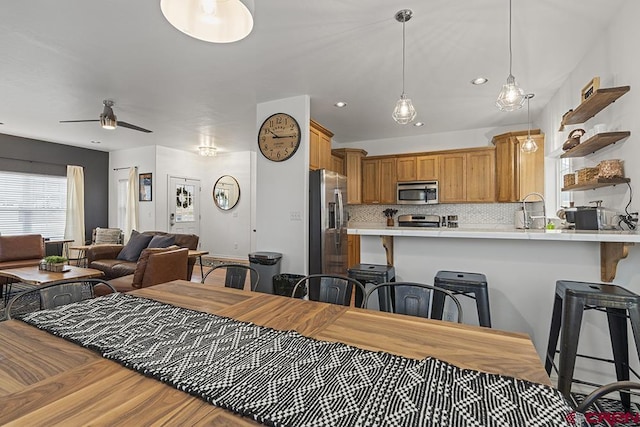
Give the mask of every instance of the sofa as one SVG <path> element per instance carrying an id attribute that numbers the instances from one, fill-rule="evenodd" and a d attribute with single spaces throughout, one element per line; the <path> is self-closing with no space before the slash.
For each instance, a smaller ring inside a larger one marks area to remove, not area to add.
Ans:
<path id="1" fill-rule="evenodd" d="M 143 250 L 132 274 L 119 277 L 108 281 L 118 292 L 128 292 L 133 290 L 151 286 L 170 281 L 179 279 L 186 280 L 188 273 L 188 249 L 175 246 L 164 248 L 148 248 Z M 97 289 L 95 293 L 100 294 L 101 290 Z"/>
<path id="2" fill-rule="evenodd" d="M 131 258 L 129 260 L 121 259 L 117 259 L 124 247 L 123 245 L 106 245 L 97 245 L 88 247 L 86 253 L 88 267 L 103 271 L 105 280 L 109 280 L 134 274 L 135 273 L 139 257 Z M 175 234 L 158 231 L 147 231 L 140 233 L 134 231 L 129 243 L 140 235 L 144 236 L 173 238 L 172 245 L 187 249 L 196 250 L 199 242 L 199 236 L 192 234 Z M 196 258 L 188 258 L 186 280 L 190 280 Z M 144 252 L 141 249 L 140 255 Z"/>
<path id="3" fill-rule="evenodd" d="M 28 235 L 0 236 L 0 269 L 8 269 L 38 265 L 45 255 L 45 246 L 43 238 L 40 234 L 30 234 Z"/>

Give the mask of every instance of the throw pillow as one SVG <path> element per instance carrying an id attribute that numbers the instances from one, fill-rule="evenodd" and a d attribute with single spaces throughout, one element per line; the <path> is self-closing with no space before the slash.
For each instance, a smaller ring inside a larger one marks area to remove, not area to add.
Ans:
<path id="1" fill-rule="evenodd" d="M 148 248 L 165 248 L 175 244 L 175 236 L 171 235 L 154 235 L 149 243 Z"/>
<path id="2" fill-rule="evenodd" d="M 142 234 L 133 229 L 130 239 L 117 256 L 117 259 L 126 261 L 135 262 L 138 260 L 143 249 L 147 247 L 153 236 L 152 235 Z"/>
<path id="3" fill-rule="evenodd" d="M 95 230 L 95 235 L 94 244 L 122 244 L 121 235 L 122 231 L 117 228 L 103 228 L 97 227 Z"/>

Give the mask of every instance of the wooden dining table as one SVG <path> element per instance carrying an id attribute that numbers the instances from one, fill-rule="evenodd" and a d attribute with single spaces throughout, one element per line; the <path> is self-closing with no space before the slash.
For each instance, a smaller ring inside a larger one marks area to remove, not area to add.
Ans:
<path id="1" fill-rule="evenodd" d="M 181 425 L 209 424 L 222 425 L 257 425 L 254 421 L 240 416 L 103 358 L 97 353 L 17 320 L 0 322 L 0 424 L 31 425 L 145 425 L 158 424 Z M 369 350 L 387 352 L 411 358 L 420 359 L 431 356 L 461 367 L 514 377 L 548 385 L 550 381 L 529 337 L 523 334 L 349 307 L 320 303 L 179 280 L 134 291 L 134 295 L 194 310 L 216 314 L 281 330 L 292 330 L 319 340 L 339 342 Z"/>

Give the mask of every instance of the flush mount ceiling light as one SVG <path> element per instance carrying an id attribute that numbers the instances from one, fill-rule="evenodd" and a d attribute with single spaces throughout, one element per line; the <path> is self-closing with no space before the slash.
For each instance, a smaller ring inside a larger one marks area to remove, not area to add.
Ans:
<path id="1" fill-rule="evenodd" d="M 416 111 L 412 104 L 411 99 L 406 97 L 405 90 L 405 23 L 412 18 L 412 11 L 408 9 L 403 9 L 396 13 L 395 18 L 397 21 L 402 23 L 403 32 L 402 45 L 402 93 L 399 100 L 397 102 L 392 115 L 393 119 L 400 124 L 407 124 L 413 121 L 416 116 Z"/>
<path id="2" fill-rule="evenodd" d="M 480 85 L 484 84 L 488 82 L 488 79 L 483 77 L 477 77 L 470 81 L 474 85 Z"/>
<path id="3" fill-rule="evenodd" d="M 420 127 L 424 126 L 424 123 L 422 122 L 418 122 L 414 123 L 415 128 L 416 127 Z"/>
<path id="4" fill-rule="evenodd" d="M 217 155 L 217 150 L 215 147 L 209 146 L 200 146 L 198 147 L 199 151 L 199 155 L 207 157 L 213 157 Z"/>
<path id="5" fill-rule="evenodd" d="M 496 106 L 502 111 L 513 111 L 522 108 L 525 100 L 525 93 L 523 89 L 519 87 L 512 73 L 512 31 L 511 27 L 512 23 L 512 1 L 509 0 L 509 74 L 506 82 L 503 86 L 496 101 Z"/>
<path id="6" fill-rule="evenodd" d="M 253 5 L 253 0 L 161 0 L 160 4 L 163 15 L 175 28 L 188 35 L 200 40 L 216 43 L 229 43 L 241 40 L 250 34 L 253 28 L 253 19 L 250 9 Z"/>
<path id="7" fill-rule="evenodd" d="M 343 101 L 339 101 L 334 104 L 335 107 L 342 108 L 348 105 L 347 104 L 347 103 Z"/>
<path id="8" fill-rule="evenodd" d="M 528 135 L 526 140 L 522 143 L 521 148 L 522 153 L 532 153 L 538 150 L 538 146 L 535 141 L 531 136 L 530 105 L 529 107 L 530 99 L 536 96 L 532 93 L 530 94 L 526 94 L 525 97 L 527 101 L 527 109 L 528 131 Z"/>

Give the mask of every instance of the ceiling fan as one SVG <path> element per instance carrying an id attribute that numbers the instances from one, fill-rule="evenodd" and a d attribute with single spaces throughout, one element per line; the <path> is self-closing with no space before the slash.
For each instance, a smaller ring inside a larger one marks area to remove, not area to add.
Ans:
<path id="1" fill-rule="evenodd" d="M 60 123 L 96 122 L 100 122 L 101 128 L 112 130 L 119 126 L 130 129 L 147 133 L 151 133 L 153 131 L 122 121 L 118 121 L 113 111 L 114 101 L 110 100 L 103 100 L 104 109 L 99 119 L 75 120 L 68 120 L 60 121 Z"/>

